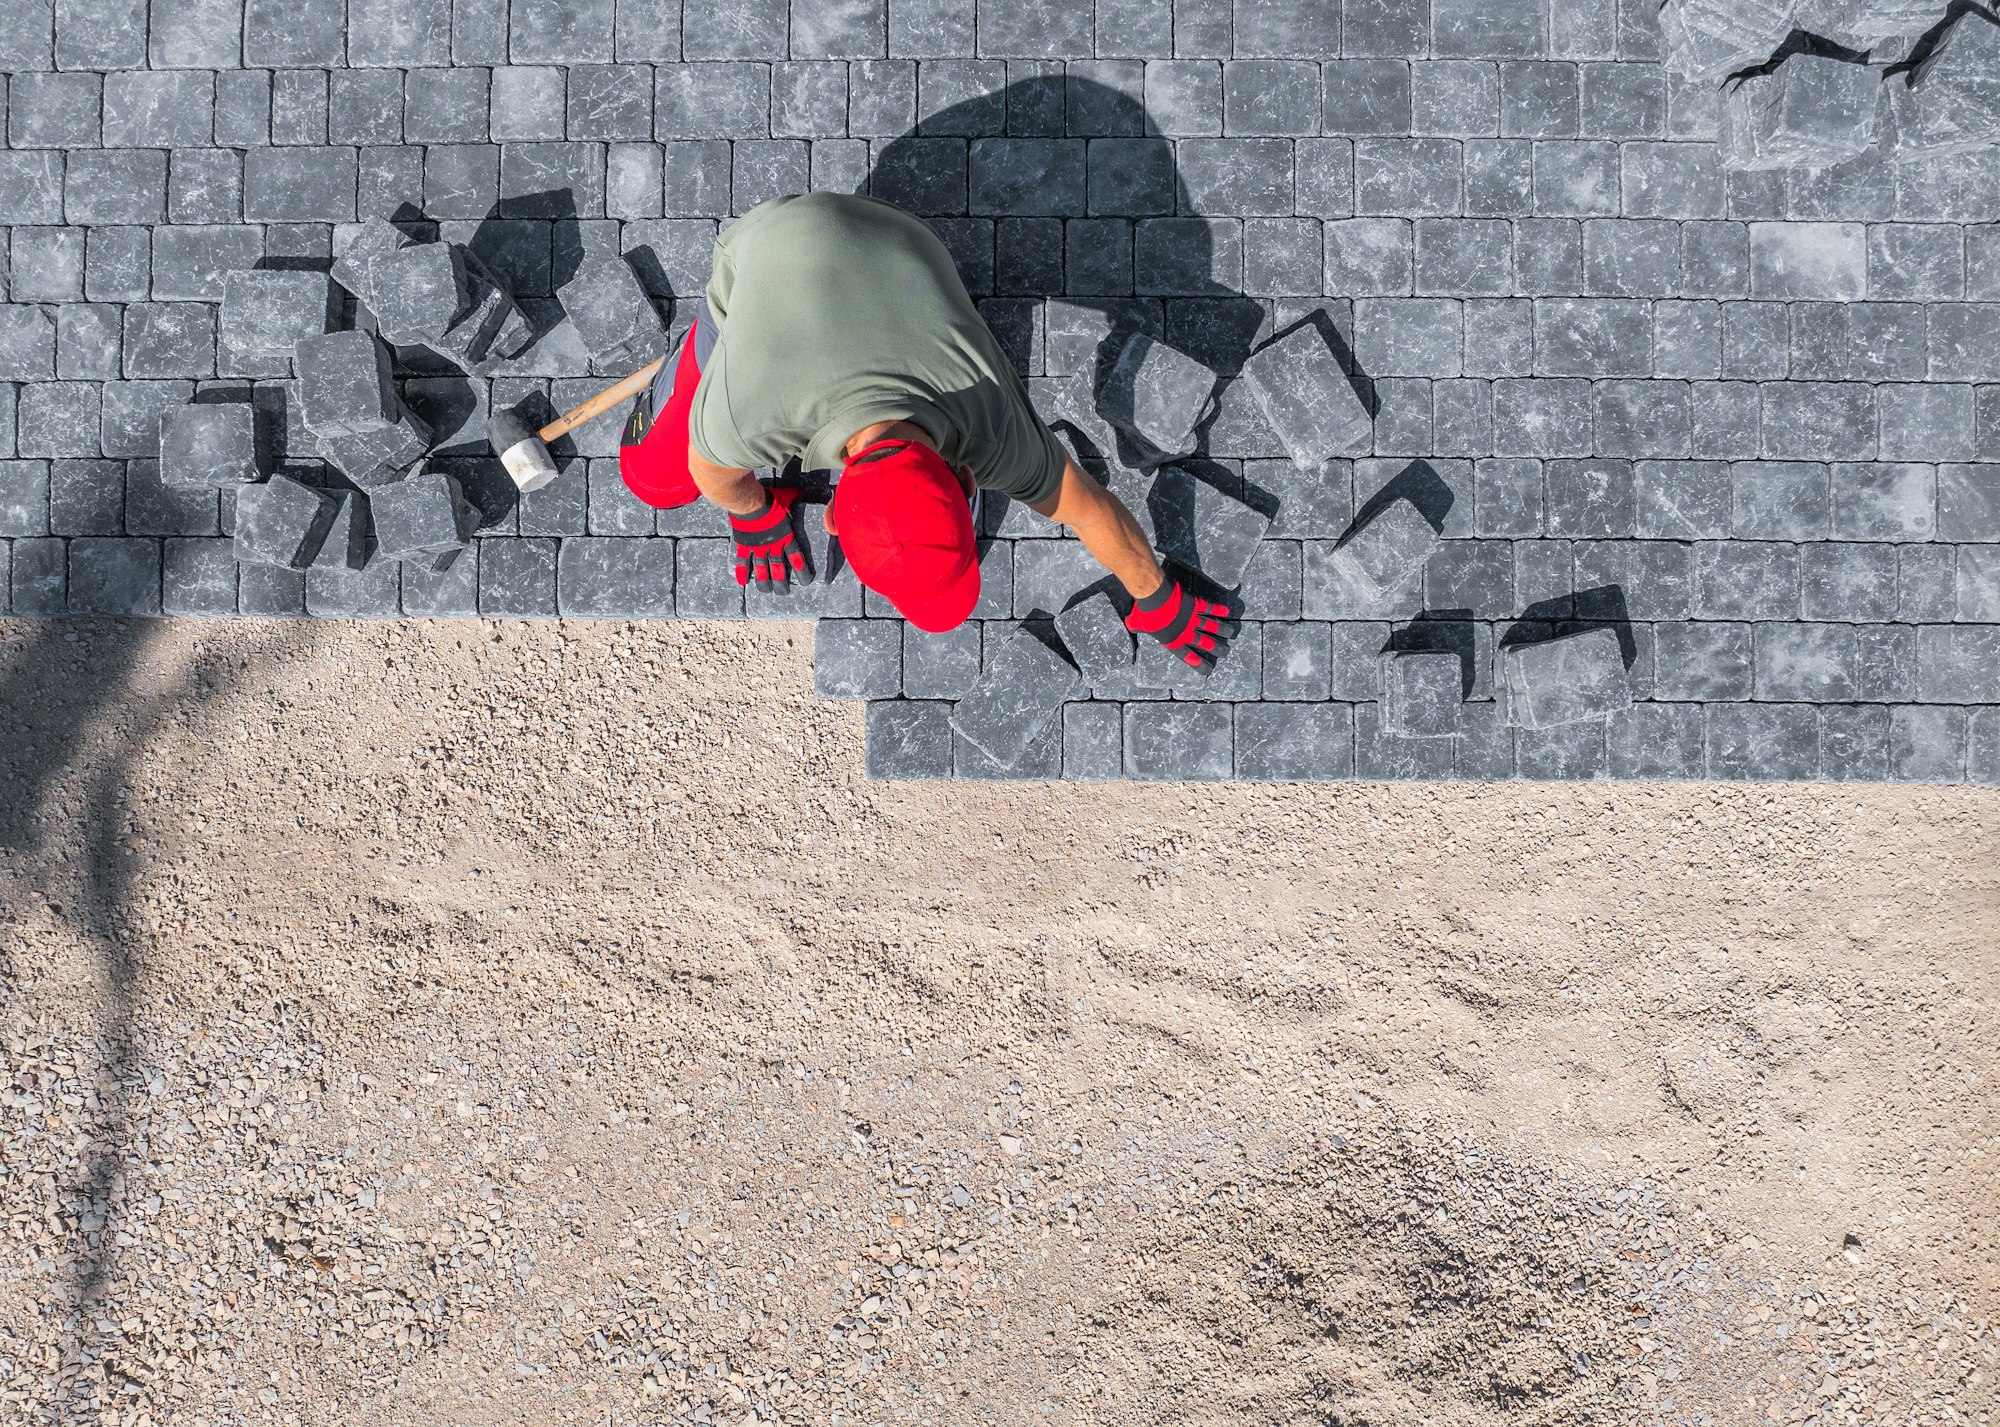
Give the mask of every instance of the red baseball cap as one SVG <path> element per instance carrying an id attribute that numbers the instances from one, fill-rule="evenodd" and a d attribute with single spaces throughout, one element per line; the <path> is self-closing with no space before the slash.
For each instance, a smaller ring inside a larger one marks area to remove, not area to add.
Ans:
<path id="1" fill-rule="evenodd" d="M 892 439 L 875 442 L 847 459 L 833 495 L 833 515 L 843 549 L 861 583 L 889 600 L 910 623 L 937 634 L 956 628 L 968 618 L 979 597 L 981 582 L 969 502 L 953 470 L 935 450 L 914 441 Z"/>

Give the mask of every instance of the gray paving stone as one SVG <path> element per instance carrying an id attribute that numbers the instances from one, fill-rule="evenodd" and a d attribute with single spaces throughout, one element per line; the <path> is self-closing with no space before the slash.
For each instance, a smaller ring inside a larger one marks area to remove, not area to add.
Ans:
<path id="1" fill-rule="evenodd" d="M 1209 411 L 1217 374 L 1191 357 L 1141 332 L 1129 336 L 1097 392 L 1098 412 L 1147 447 L 1159 459 L 1169 459 L 1193 451 L 1195 429 Z"/>
<path id="2" fill-rule="evenodd" d="M 405 408 L 399 406 L 397 419 L 388 427 L 362 435 L 320 438 L 320 453 L 356 485 L 365 489 L 377 487 L 396 479 L 422 458 L 429 447 L 432 433 L 428 427 Z"/>
<path id="3" fill-rule="evenodd" d="M 25 537 L 49 534 L 50 468 L 48 461 L 38 460 L 0 460 L 0 536 Z"/>
<path id="4" fill-rule="evenodd" d="M 123 373 L 130 378 L 200 377 L 214 375 L 216 346 L 215 309 L 207 303 L 143 303 L 126 308 L 123 339 Z"/>
<path id="5" fill-rule="evenodd" d="M 1916 634 L 1916 697 L 1919 702 L 1937 704 L 1977 704 L 2000 703 L 2000 625 L 1964 625 L 1948 626 L 1920 626 Z"/>
<path id="6" fill-rule="evenodd" d="M 1235 711 L 1235 776 L 1256 781 L 1340 781 L 1354 777 L 1353 711 L 1346 705 L 1297 703 L 1243 705 Z"/>
<path id="7" fill-rule="evenodd" d="M 294 350 L 299 376 L 298 390 L 303 420 L 312 433 L 326 438 L 367 436 L 395 426 L 402 408 L 392 380 L 389 354 L 373 334 L 361 331 L 338 331 L 301 339 Z"/>
<path id="8" fill-rule="evenodd" d="M 1956 550 L 1949 546 L 1908 545 L 1898 549 L 1898 618 L 1911 622 L 1947 622 L 1954 618 L 1956 604 L 1955 578 Z"/>
<path id="9" fill-rule="evenodd" d="M 171 616 L 224 616 L 238 613 L 238 569 L 232 540 L 216 537 L 166 539 L 162 544 L 161 613 Z"/>
<path id="10" fill-rule="evenodd" d="M 1677 542 L 1633 540 L 1601 542 L 1579 542 L 1573 547 L 1576 612 L 1579 617 L 1650 621 L 1688 618 L 1693 602 L 1690 546 Z"/>
<path id="11" fill-rule="evenodd" d="M 1238 587 L 1237 598 L 1241 617 L 1268 622 L 1296 621 L 1302 614 L 1302 549 L 1299 542 L 1266 539 L 1259 543 Z"/>
<path id="12" fill-rule="evenodd" d="M 1937 535 L 1938 471 L 1929 464 L 1838 464 L 1831 469 L 1832 533 L 1837 540 L 1923 541 Z"/>
<path id="13" fill-rule="evenodd" d="M 1332 691 L 1332 625 L 1316 622 L 1272 623 L 1264 628 L 1263 697 L 1268 700 L 1313 702 L 1328 700 Z"/>
<path id="14" fill-rule="evenodd" d="M 1069 781 L 1111 781 L 1121 779 L 1123 772 L 1123 708 L 1118 703 L 1071 703 L 1064 707 L 1062 721 L 1062 777 Z"/>
<path id="15" fill-rule="evenodd" d="M 238 605 L 241 615 L 257 617 L 297 617 L 306 614 L 304 571 L 277 566 L 251 563 L 238 565 Z"/>
<path id="16" fill-rule="evenodd" d="M 1611 778 L 1656 781 L 1700 780 L 1705 774 L 1704 717 L 1701 705 L 1693 703 L 1639 703 L 1610 717 L 1605 726 L 1607 765 Z"/>
<path id="17" fill-rule="evenodd" d="M 651 538 L 599 538 L 571 536 L 561 540 L 557 561 L 558 607 L 564 618 L 642 618 L 671 616 L 676 610 L 676 546 L 681 542 Z"/>
<path id="18" fill-rule="evenodd" d="M 17 616 L 51 616 L 64 614 L 68 611 L 67 572 L 67 541 L 59 538 L 17 538 L 10 543 L 10 611 Z"/>
<path id="19" fill-rule="evenodd" d="M 1814 777 L 1819 765 L 1819 732 L 1817 710 L 1809 705 L 1715 704 L 1706 709 L 1707 770 L 1710 778 L 1744 781 L 1805 781 Z"/>
<path id="20" fill-rule="evenodd" d="M 237 560 L 247 565 L 269 565 L 300 570 L 310 564 L 332 528 L 338 510 L 334 496 L 279 473 L 265 483 L 248 486 L 237 493 L 235 503 L 234 547 Z"/>
<path id="21" fill-rule="evenodd" d="M 1380 655 L 1381 713 L 1383 730 L 1399 737 L 1440 737 L 1454 735 L 1462 722 L 1461 659 L 1445 651 L 1392 650 Z"/>
<path id="22" fill-rule="evenodd" d="M 1731 532 L 1736 538 L 1758 540 L 1822 540 L 1831 533 L 1831 488 L 1828 467 L 1814 462 L 1761 461 L 1739 463 L 1732 468 L 1732 505 Z"/>
<path id="23" fill-rule="evenodd" d="M 54 460 L 50 469 L 49 515 L 50 531 L 57 535 L 82 535 L 111 536 L 123 533 L 124 499 L 124 466 L 117 462 L 91 459 Z"/>
<path id="24" fill-rule="evenodd" d="M 1225 590 L 1238 588 L 1270 524 L 1270 517 L 1200 477 L 1188 467 L 1170 465 L 1157 474 L 1148 504 L 1156 532 L 1156 544 L 1162 556 L 1186 569 L 1198 572 Z"/>
<path id="25" fill-rule="evenodd" d="M 1808 619 L 1882 623 L 1898 617 L 1898 553 L 1894 545 L 1853 542 L 1815 543 L 1801 547 L 1801 613 Z"/>
<path id="26" fill-rule="evenodd" d="M 1374 513 L 1340 543 L 1307 542 L 1304 547 L 1304 612 L 1308 618 L 1409 617 L 1422 603 L 1422 568 L 1440 542 L 1437 532 L 1410 501 L 1398 498 Z"/>
<path id="27" fill-rule="evenodd" d="M 1230 778 L 1234 770 L 1233 708 L 1225 704 L 1142 702 L 1125 705 L 1124 751 L 1126 776 L 1140 781 L 1210 781 Z"/>
<path id="28" fill-rule="evenodd" d="M 676 540 L 675 573 L 676 613 L 683 617 L 711 619 L 737 619 L 745 616 L 745 590 L 734 581 L 733 542 L 726 539 Z"/>
<path id="29" fill-rule="evenodd" d="M 1933 708 L 1901 706 L 1890 709 L 1889 746 L 1891 775 L 1898 782 L 1956 783 L 1966 781 L 1968 736 L 1968 712 L 1961 708 Z"/>
<path id="30" fill-rule="evenodd" d="M 2000 708 L 1982 708 L 1969 711 L 1967 782 L 1987 786 L 2000 784 Z"/>
<path id="31" fill-rule="evenodd" d="M 1353 705 L 1355 778 L 1376 781 L 1444 780 L 1453 776 L 1456 760 L 1455 739 L 1401 737 L 1384 728 L 1379 704 L 1367 703 Z"/>
<path id="32" fill-rule="evenodd" d="M 336 512 L 330 529 L 309 563 L 308 569 L 358 571 L 367 566 L 371 550 L 370 524 L 364 498 L 359 492 L 350 490 L 329 490 L 336 502 Z M 308 586 L 309 609 L 313 592 L 310 580 Z"/>
<path id="33" fill-rule="evenodd" d="M 902 691 L 902 623 L 896 620 L 826 619 L 815 623 L 813 660 L 815 691 L 821 698 L 855 700 L 894 698 Z"/>
<path id="34" fill-rule="evenodd" d="M 1956 582 L 1956 620 L 1980 623 L 2000 622 L 2000 546 L 1968 545 L 1959 548 L 1957 555 Z"/>
<path id="35" fill-rule="evenodd" d="M 158 447 L 161 479 L 175 487 L 210 487 L 260 480 L 268 473 L 256 434 L 254 411 L 247 403 L 213 403 L 175 407 L 161 413 Z"/>
<path id="36" fill-rule="evenodd" d="M 1888 782 L 1890 710 L 1882 705 L 1831 705 L 1819 709 L 1819 778 L 1836 782 Z"/>
<path id="37" fill-rule="evenodd" d="M 1936 473 L 1937 515 L 1936 537 L 1941 540 L 2000 542 L 2000 465 L 1953 463 L 1939 466 Z"/>
<path id="38" fill-rule="evenodd" d="M 466 547 L 477 524 L 477 514 L 454 476 L 439 471 L 420 468 L 402 478 L 370 489 L 368 496 L 379 556 L 387 561 L 422 559 Z"/>
<path id="39" fill-rule="evenodd" d="M 114 537 L 82 537 L 69 541 L 68 613 L 78 615 L 109 616 L 159 615 L 161 596 L 161 548 L 158 540 Z"/>
<path id="40" fill-rule="evenodd" d="M 1504 691 L 1509 720 L 1519 729 L 1547 729 L 1586 719 L 1601 719 L 1632 704 L 1632 690 L 1616 633 L 1608 628 L 1595 628 L 1539 642 L 1503 645 L 1499 652 L 1499 684 Z"/>
<path id="41" fill-rule="evenodd" d="M 1634 535 L 1638 518 L 1638 494 L 1635 468 L 1629 460 L 1560 460 L 1549 461 L 1544 469 L 1545 529 L 1551 536 L 1613 538 Z"/>
<path id="42" fill-rule="evenodd" d="M 1349 376 L 1317 328 L 1308 323 L 1250 356 L 1241 373 L 1270 425 L 1294 463 L 1302 468 L 1315 468 L 1332 457 L 1364 454 L 1372 433 L 1372 418 Z"/>
<path id="43" fill-rule="evenodd" d="M 949 719 L 950 706 L 944 702 L 895 700 L 870 702 L 864 712 L 865 765 L 869 778 L 889 780 L 942 779 L 952 777 L 954 766 L 954 741 Z"/>
<path id="44" fill-rule="evenodd" d="M 23 386 L 18 397 L 16 413 L 18 453 L 25 457 L 93 457 L 100 454 L 101 388 L 92 382 L 61 382 Z"/>
<path id="45" fill-rule="evenodd" d="M 1724 542 L 1698 542 L 1694 548 L 1694 615 L 1706 619 L 1790 619 L 1799 616 L 1799 560 L 1796 546 L 1774 542 L 1736 540 Z"/>
<path id="46" fill-rule="evenodd" d="M 1082 681 L 1076 669 L 1025 626 L 1017 626 L 989 646 L 982 675 L 952 709 L 951 725 L 957 733 L 1003 768 L 1014 768 L 1032 744 L 1050 726 L 1063 702 L 1081 691 Z"/>
<path id="47" fill-rule="evenodd" d="M 1636 377 L 1650 375 L 1653 332 L 1651 307 L 1643 301 L 1615 298 L 1543 298 L 1536 302 L 1536 357 L 1538 374 L 1561 377 Z"/>
<path id="48" fill-rule="evenodd" d="M 1108 594 L 1098 593 L 1060 612 L 1055 619 L 1055 630 L 1081 672 L 1088 687 L 1100 697 L 1120 697 L 1132 688 L 1136 651 L 1133 639 Z"/>
<path id="49" fill-rule="evenodd" d="M 982 623 L 971 620 L 950 631 L 931 634 L 905 622 L 902 626 L 902 691 L 906 697 L 917 699 L 958 699 L 980 675 Z"/>
<path id="50" fill-rule="evenodd" d="M 1859 651 L 1851 625 L 1764 623 L 1754 627 L 1755 698 L 1763 701 L 1840 703 L 1855 700 L 1858 677 Z"/>
<path id="51" fill-rule="evenodd" d="M 18 305 L 0 307 L 0 379 L 11 381 L 48 381 L 56 376 L 55 359 L 57 324 L 55 311 L 39 306 Z"/>

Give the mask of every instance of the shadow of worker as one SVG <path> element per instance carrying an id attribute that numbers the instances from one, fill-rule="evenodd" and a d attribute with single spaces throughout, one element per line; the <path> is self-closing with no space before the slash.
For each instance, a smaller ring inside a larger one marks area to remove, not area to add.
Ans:
<path id="1" fill-rule="evenodd" d="M 1199 480 L 1273 513 L 1276 497 L 1244 481 L 1234 459 L 1285 455 L 1244 395 L 1227 391 L 1249 354 L 1270 337 L 1308 322 L 1319 328 L 1351 372 L 1352 355 L 1323 307 L 1317 239 L 1295 301 L 1252 297 L 1243 292 L 1243 227 L 1237 212 L 1291 213 L 1295 156 L 1289 139 L 1169 138 L 1135 97 L 1080 75 L 1033 76 L 920 115 L 914 130 L 878 148 L 862 191 L 925 217 L 951 253 L 982 315 L 1036 392 L 1041 378 L 1062 379 L 1086 371 L 1095 391 L 1130 334 L 1143 331 L 1195 357 L 1223 377 L 1218 406 L 1199 429 L 1197 451 L 1170 465 L 1176 485 Z M 1158 516 L 1162 540 L 1186 494 L 1174 495 L 1155 482 L 1138 517 L 1150 529 Z M 1086 442 L 1076 450 L 1086 468 L 1105 475 L 1096 453 Z M 1200 211 L 1211 198 L 1233 210 L 1225 216 Z"/>

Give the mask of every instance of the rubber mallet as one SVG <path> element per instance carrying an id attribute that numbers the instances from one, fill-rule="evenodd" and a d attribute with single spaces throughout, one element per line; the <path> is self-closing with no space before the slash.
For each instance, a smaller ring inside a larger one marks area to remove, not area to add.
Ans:
<path id="1" fill-rule="evenodd" d="M 547 445 L 647 387 L 659 371 L 665 358 L 657 359 L 537 430 L 515 409 L 495 413 L 488 421 L 489 444 L 520 491 L 525 493 L 541 489 L 556 478 L 558 471 Z"/>

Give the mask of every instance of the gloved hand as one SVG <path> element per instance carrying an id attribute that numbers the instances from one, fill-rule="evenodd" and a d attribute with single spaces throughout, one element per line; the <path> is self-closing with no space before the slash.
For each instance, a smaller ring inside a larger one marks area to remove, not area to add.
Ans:
<path id="1" fill-rule="evenodd" d="M 1201 673 L 1207 676 L 1240 628 L 1231 606 L 1190 595 L 1178 581 L 1169 577 L 1156 593 L 1136 602 L 1125 622 L 1128 630 L 1149 635 Z"/>
<path id="2" fill-rule="evenodd" d="M 791 511 L 801 492 L 793 488 L 779 487 L 767 490 L 765 506 L 751 515 L 729 515 L 735 544 L 735 578 L 740 587 L 754 585 L 757 591 L 767 595 L 789 595 L 792 583 L 811 584 L 815 577 L 806 549 L 797 536 Z"/>

